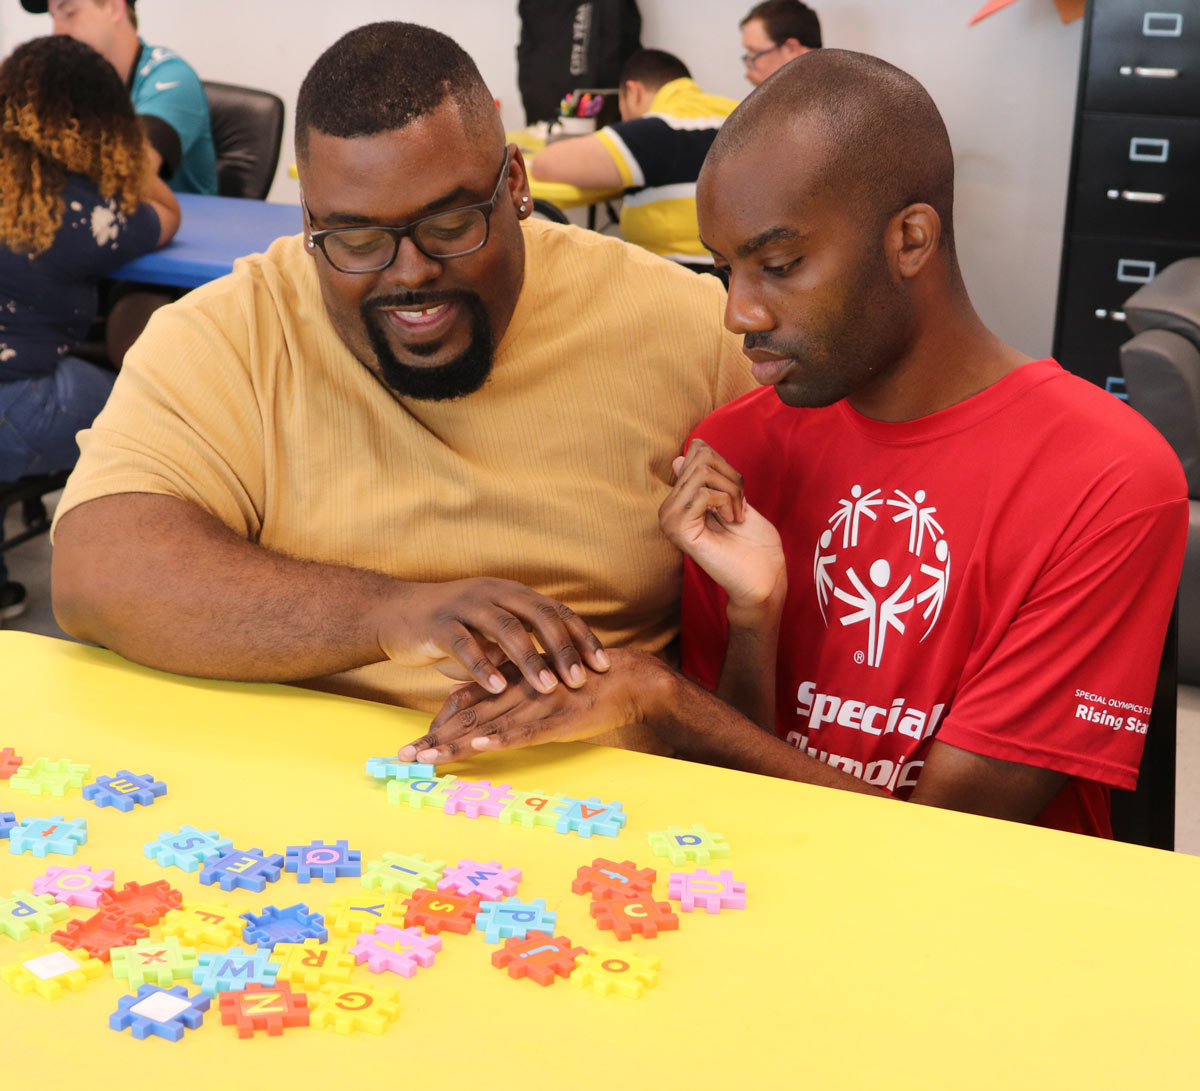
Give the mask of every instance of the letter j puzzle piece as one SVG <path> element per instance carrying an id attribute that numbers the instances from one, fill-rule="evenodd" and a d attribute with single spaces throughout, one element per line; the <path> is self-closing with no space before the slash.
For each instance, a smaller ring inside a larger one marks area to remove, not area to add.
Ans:
<path id="1" fill-rule="evenodd" d="M 506 940 L 503 948 L 493 953 L 492 962 L 496 968 L 506 968 L 509 976 L 515 979 L 527 977 L 543 987 L 554 984 L 557 977 L 567 978 L 575 968 L 577 956 L 587 953 L 585 947 L 572 947 L 570 939 L 561 936 L 553 937 L 538 931 L 531 931 L 523 938 L 514 937 Z"/>

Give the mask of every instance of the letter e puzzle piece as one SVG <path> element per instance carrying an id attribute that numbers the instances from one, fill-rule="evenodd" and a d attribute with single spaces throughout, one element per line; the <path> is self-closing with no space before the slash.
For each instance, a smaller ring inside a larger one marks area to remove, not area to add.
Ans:
<path id="1" fill-rule="evenodd" d="M 274 985 L 280 964 L 271 961 L 268 953 L 251 953 L 235 947 L 223 952 L 199 954 L 193 974 L 193 982 L 199 985 L 204 993 L 210 996 L 227 991 L 236 991 L 255 981 L 265 985 Z"/>
<path id="2" fill-rule="evenodd" d="M 436 807 L 440 809 L 444 807 L 446 795 L 456 778 L 453 774 L 439 777 L 416 778 L 404 780 L 396 779 L 389 780 L 386 787 L 388 803 L 395 805 L 406 805 L 414 809 L 425 807 Z"/>
<path id="3" fill-rule="evenodd" d="M 265 907 L 260 914 L 242 913 L 242 918 L 248 922 L 243 932 L 243 942 L 253 943 L 260 949 L 272 951 L 276 944 L 293 944 L 312 939 L 324 942 L 329 936 L 321 914 L 309 912 L 306 904 L 300 903 L 281 909 L 274 906 Z"/>
<path id="4" fill-rule="evenodd" d="M 121 770 L 113 776 L 101 775 L 93 782 L 83 787 L 83 798 L 94 803 L 100 808 L 111 806 L 123 812 L 133 811 L 135 805 L 150 806 L 158 798 L 167 793 L 166 783 L 155 779 L 151 774 L 138 775 L 126 770 Z"/>
<path id="5" fill-rule="evenodd" d="M 383 923 L 398 925 L 404 924 L 405 900 L 400 893 L 384 891 L 362 891 L 356 894 L 333 899 L 325 913 L 325 925 L 334 936 L 344 937 L 372 930 L 377 925 Z"/>
<path id="6" fill-rule="evenodd" d="M 690 873 L 674 873 L 669 876 L 669 897 L 680 902 L 680 908 L 686 912 L 692 912 L 697 908 L 704 909 L 711 914 L 719 913 L 723 908 L 746 909 L 745 883 L 733 879 L 732 871 L 724 870 L 718 873 L 711 873 L 701 867 Z"/>
<path id="7" fill-rule="evenodd" d="M 320 1029 L 330 1029 L 342 1034 L 349 1034 L 360 1029 L 375 1034 L 382 1034 L 388 1023 L 397 1019 L 399 1014 L 398 989 L 342 985 L 327 985 L 314 995 L 310 1020 L 311 1025 Z"/>
<path id="8" fill-rule="evenodd" d="M 558 809 L 565 799 L 562 795 L 538 790 L 532 792 L 515 790 L 516 794 L 505 805 L 498 817 L 501 823 L 508 824 L 516 823 L 528 828 L 539 826 L 555 827 L 558 821 Z"/>
<path id="9" fill-rule="evenodd" d="M 636 933 L 648 938 L 653 938 L 661 931 L 678 930 L 679 918 L 672 910 L 669 902 L 657 902 L 649 895 L 616 895 L 600 900 L 594 900 L 590 906 L 590 913 L 600 928 L 611 930 L 618 940 L 627 941 Z"/>
<path id="10" fill-rule="evenodd" d="M 168 831 L 161 834 L 158 839 L 144 844 L 144 855 L 164 867 L 174 866 L 189 873 L 197 870 L 205 860 L 215 856 L 220 856 L 232 849 L 233 843 L 231 839 L 221 837 L 216 830 L 202 831 L 193 826 L 184 825 L 175 833 Z"/>
<path id="11" fill-rule="evenodd" d="M 576 894 L 590 893 L 593 899 L 600 899 L 616 895 L 620 896 L 636 893 L 650 894 L 657 876 L 655 870 L 648 868 L 639 870 L 633 861 L 616 862 L 603 858 L 596 858 L 591 864 L 579 867 L 571 889 Z"/>
<path id="12" fill-rule="evenodd" d="M 134 1038 L 144 1039 L 153 1034 L 175 1043 L 181 1039 L 185 1029 L 196 1029 L 202 1025 L 204 1012 L 211 1006 L 209 997 L 200 993 L 190 997 L 185 986 L 165 988 L 147 984 L 142 986 L 135 995 L 121 997 L 117 1011 L 109 1017 L 109 1028 L 119 1031 L 129 1028 Z"/>
<path id="13" fill-rule="evenodd" d="M 459 780 L 447 790 L 443 811 L 448 815 L 461 813 L 470 818 L 487 817 L 498 817 L 503 810 L 507 801 L 513 798 L 511 784 L 493 785 L 485 779 L 477 782 Z"/>
<path id="14" fill-rule="evenodd" d="M 265 888 L 267 882 L 279 881 L 285 858 L 279 854 L 266 855 L 258 847 L 245 851 L 235 850 L 205 861 L 200 871 L 199 880 L 202 885 L 219 884 L 222 890 L 229 891 L 239 887 L 261 893 Z"/>
<path id="15" fill-rule="evenodd" d="M 389 925 L 379 925 L 372 932 L 361 934 L 351 950 L 358 964 L 365 962 L 372 973 L 394 972 L 409 979 L 414 975 L 419 967 L 433 966 L 436 955 L 442 948 L 442 941 L 439 936 L 426 934 L 416 927 L 400 929 Z"/>
<path id="16" fill-rule="evenodd" d="M 83 989 L 89 981 L 101 976 L 105 964 L 81 951 L 68 951 L 55 944 L 49 944 L 35 952 L 27 952 L 21 962 L 0 968 L 0 977 L 21 994 L 35 992 L 48 1000 L 54 1000 L 68 992 L 77 992 Z"/>
<path id="17" fill-rule="evenodd" d="M 731 851 L 723 835 L 709 832 L 704 826 L 698 824 L 691 827 L 671 826 L 665 831 L 656 831 L 648 834 L 648 842 L 655 855 L 668 858 L 674 865 L 681 865 L 689 861 L 705 866 L 713 859 L 728 857 Z"/>
<path id="18" fill-rule="evenodd" d="M 21 757 L 16 755 L 13 747 L 6 747 L 0 750 L 0 780 L 8 780 L 21 768 L 23 761 Z"/>
<path id="19" fill-rule="evenodd" d="M 161 940 L 142 939 L 133 945 L 113 948 L 109 954 L 113 977 L 127 979 L 130 989 L 135 990 L 148 983 L 166 987 L 172 987 L 177 979 L 191 979 L 198 959 L 197 951 L 193 948 L 181 946 L 178 938 L 171 937 Z"/>
<path id="20" fill-rule="evenodd" d="M 103 893 L 114 885 L 114 869 L 92 870 L 88 864 L 74 867 L 49 866 L 44 874 L 33 880 L 33 892 L 40 895 L 47 894 L 53 896 L 55 901 L 68 906 L 79 906 L 96 909 Z"/>
<path id="21" fill-rule="evenodd" d="M 309 1025 L 310 1017 L 307 995 L 293 992 L 286 981 L 270 987 L 254 983 L 241 990 L 220 993 L 218 999 L 222 1023 L 226 1025 L 236 1025 L 239 1038 L 252 1037 L 256 1031 L 263 1030 L 270 1036 L 280 1035 L 285 1028 Z"/>
<path id="22" fill-rule="evenodd" d="M 223 902 L 203 902 L 170 910 L 161 921 L 161 928 L 164 936 L 174 936 L 187 944 L 203 943 L 226 948 L 238 941 L 242 933 L 243 925 L 236 909 Z"/>
<path id="23" fill-rule="evenodd" d="M 86 951 L 93 957 L 105 962 L 109 961 L 111 949 L 131 945 L 148 936 L 148 930 L 124 917 L 102 909 L 88 918 L 72 920 L 62 929 L 51 934 L 51 938 L 68 948 Z"/>
<path id="24" fill-rule="evenodd" d="M 70 910 L 66 904 L 58 903 L 51 894 L 40 894 L 25 890 L 15 890 L 9 897 L 0 899 L 0 935 L 6 935 L 15 940 L 23 940 L 33 932 L 46 933 L 58 922 L 69 916 Z"/>
<path id="25" fill-rule="evenodd" d="M 379 859 L 368 862 L 361 880 L 362 887 L 411 894 L 419 888 L 435 889 L 445 867 L 445 861 L 439 860 L 430 861 L 420 854 L 405 854 L 394 852 L 385 852 Z"/>
<path id="26" fill-rule="evenodd" d="M 591 991 L 601 996 L 619 995 L 635 999 L 657 984 L 661 962 L 658 957 L 642 957 L 632 951 L 620 952 L 610 948 L 597 947 L 580 959 L 578 966 L 569 979 L 572 986 Z"/>
<path id="27" fill-rule="evenodd" d="M 9 782 L 13 790 L 26 792 L 33 795 L 43 795 L 64 796 L 68 790 L 80 788 L 90 772 L 90 765 L 73 763 L 68 759 L 51 760 L 39 757 L 30 764 L 21 765 L 11 776 Z"/>
<path id="28" fill-rule="evenodd" d="M 604 803 L 596 796 L 583 800 L 565 796 L 559 808 L 555 828 L 558 833 L 576 833 L 584 837 L 590 837 L 596 834 L 615 838 L 628 821 L 620 802 Z"/>
<path id="29" fill-rule="evenodd" d="M 573 947 L 568 937 L 552 937 L 540 931 L 531 931 L 523 938 L 514 937 L 506 940 L 503 948 L 493 953 L 492 962 L 496 968 L 507 968 L 508 975 L 515 979 L 527 977 L 543 987 L 554 983 L 557 977 L 567 978 L 575 968 L 577 956 L 587 953 L 585 947 Z"/>
<path id="30" fill-rule="evenodd" d="M 297 882 L 308 883 L 315 877 L 327 883 L 333 882 L 340 877 L 357 877 L 362 873 L 361 851 L 349 849 L 347 840 L 340 840 L 328 845 L 317 839 L 307 846 L 291 846 L 286 849 L 286 871 L 296 874 Z"/>
<path id="31" fill-rule="evenodd" d="M 486 943 L 498 943 L 502 939 L 525 936 L 531 931 L 536 930 L 552 935 L 558 918 L 556 912 L 547 910 L 545 899 L 536 899 L 527 903 L 513 897 L 503 901 L 485 901 L 481 903 L 479 913 L 476 919 L 476 928 L 483 931 Z"/>
<path id="32" fill-rule="evenodd" d="M 463 859 L 454 867 L 447 869 L 437 885 L 438 891 L 450 891 L 461 894 L 478 893 L 482 899 L 495 900 L 516 894 L 523 872 L 518 868 L 504 868 L 497 862 L 482 863 L 471 859 Z"/>
<path id="33" fill-rule="evenodd" d="M 281 963 L 277 977 L 308 989 L 316 989 L 328 983 L 348 981 L 356 964 L 354 955 L 349 952 L 347 939 L 336 938 L 320 943 L 314 940 L 282 946 L 276 956 Z"/>
<path id="34" fill-rule="evenodd" d="M 111 889 L 102 893 L 98 908 L 113 915 L 117 914 L 137 924 L 151 926 L 158 924 L 168 911 L 179 908 L 182 902 L 182 893 L 171 887 L 167 880 L 159 880 L 149 884 L 127 883 L 119 890 Z"/>
<path id="35" fill-rule="evenodd" d="M 61 816 L 53 816 L 48 819 L 26 818 L 9 831 L 9 847 L 12 854 L 29 853 L 41 859 L 51 852 L 64 855 L 73 855 L 79 846 L 87 842 L 88 836 L 86 820 L 81 818 L 68 821 Z"/>
<path id="36" fill-rule="evenodd" d="M 404 919 L 405 925 L 421 927 L 427 932 L 435 934 L 445 931 L 461 934 L 469 934 L 473 929 L 482 899 L 479 894 L 460 895 L 448 892 L 419 889 L 405 903 L 407 909 Z"/>

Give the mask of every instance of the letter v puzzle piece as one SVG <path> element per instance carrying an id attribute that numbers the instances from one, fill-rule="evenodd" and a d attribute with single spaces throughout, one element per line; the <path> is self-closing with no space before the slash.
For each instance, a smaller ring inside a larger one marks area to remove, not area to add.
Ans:
<path id="1" fill-rule="evenodd" d="M 704 826 L 697 824 L 690 827 L 671 826 L 666 830 L 648 833 L 648 842 L 655 855 L 665 857 L 678 866 L 690 861 L 703 865 L 708 864 L 712 859 L 728 857 L 731 850 L 722 834 L 709 832 Z"/>
<path id="2" fill-rule="evenodd" d="M 100 808 L 111 806 L 123 812 L 134 810 L 135 805 L 150 806 L 158 798 L 167 793 L 166 783 L 155 779 L 149 774 L 137 775 L 123 769 L 113 776 L 101 775 L 93 782 L 83 787 L 83 798 L 94 803 Z"/>
<path id="3" fill-rule="evenodd" d="M 692 912 L 697 908 L 704 909 L 711 914 L 719 913 L 723 908 L 746 909 L 745 882 L 734 881 L 732 871 L 726 870 L 712 874 L 702 868 L 690 873 L 674 873 L 669 876 L 669 897 L 680 902 L 680 908 L 686 912 Z"/>
<path id="4" fill-rule="evenodd" d="M 220 837 L 216 830 L 202 831 L 193 826 L 185 825 L 176 832 L 164 831 L 157 840 L 144 844 L 144 856 L 152 858 L 163 867 L 175 866 L 187 872 L 194 872 L 209 858 L 222 855 L 233 848 L 232 839 Z"/>
<path id="5" fill-rule="evenodd" d="M 265 854 L 257 847 L 247 851 L 237 850 L 207 860 L 200 870 L 199 881 L 204 885 L 219 883 L 222 890 L 229 891 L 239 887 L 260 893 L 265 889 L 266 883 L 279 881 L 285 858 L 279 854 Z"/>
<path id="6" fill-rule="evenodd" d="M 290 984 L 283 982 L 269 987 L 254 982 L 242 990 L 219 993 L 218 1000 L 222 1023 L 226 1025 L 237 1025 L 239 1038 L 252 1037 L 257 1030 L 265 1030 L 270 1037 L 280 1035 L 286 1027 L 309 1026 L 310 1016 L 307 996 L 302 993 L 292 993 Z"/>

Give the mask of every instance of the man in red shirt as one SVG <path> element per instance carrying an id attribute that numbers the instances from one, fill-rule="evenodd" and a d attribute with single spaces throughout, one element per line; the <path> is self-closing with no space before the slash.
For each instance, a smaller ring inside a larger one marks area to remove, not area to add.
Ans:
<path id="1" fill-rule="evenodd" d="M 686 554 L 683 631 L 685 679 L 651 657 L 614 652 L 611 669 L 576 691 L 462 690 L 450 699 L 427 736 L 407 750 L 425 762 L 534 741 L 585 737 L 624 721 L 646 721 L 682 756 L 797 780 L 1108 836 L 1108 789 L 1134 787 L 1157 669 L 1186 539 L 1187 505 L 1182 469 L 1162 438 L 1130 408 L 1048 360 L 1033 361 L 986 330 L 969 301 L 955 257 L 952 226 L 953 160 L 943 121 L 923 87 L 882 60 L 822 49 L 785 66 L 731 116 L 714 144 L 697 189 L 701 235 L 730 280 L 725 325 L 741 335 L 761 388 L 715 412 L 696 430 L 659 518 L 666 535 Z"/>

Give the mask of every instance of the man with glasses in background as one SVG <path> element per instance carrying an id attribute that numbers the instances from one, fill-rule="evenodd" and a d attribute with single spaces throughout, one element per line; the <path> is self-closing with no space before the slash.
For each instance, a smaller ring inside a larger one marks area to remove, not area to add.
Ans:
<path id="1" fill-rule="evenodd" d="M 306 76 L 297 101 L 296 144 L 305 229 L 157 313 L 127 359 L 107 407 L 81 439 L 82 458 L 58 508 L 52 589 L 62 627 L 144 664 L 197 676 L 293 682 L 433 711 L 449 693 L 448 675 L 500 690 L 507 684 L 495 664 L 509 660 L 541 691 L 583 684 L 584 668 L 607 669 L 604 645 L 670 654 L 678 631 L 681 557 L 658 531 L 657 512 L 683 439 L 708 413 L 754 385 L 738 339 L 723 330 L 724 290 L 715 278 L 699 277 L 619 240 L 534 219 L 522 153 L 508 145 L 491 96 L 470 58 L 449 37 L 395 21 L 360 27 L 328 49 Z M 635 728 L 609 740 L 636 747 L 652 736 Z"/>
<path id="2" fill-rule="evenodd" d="M 742 31 L 743 61 L 748 81 L 756 87 L 786 63 L 812 49 L 822 48 L 821 25 L 816 12 L 799 0 L 764 0 L 752 8 L 738 25 Z"/>

